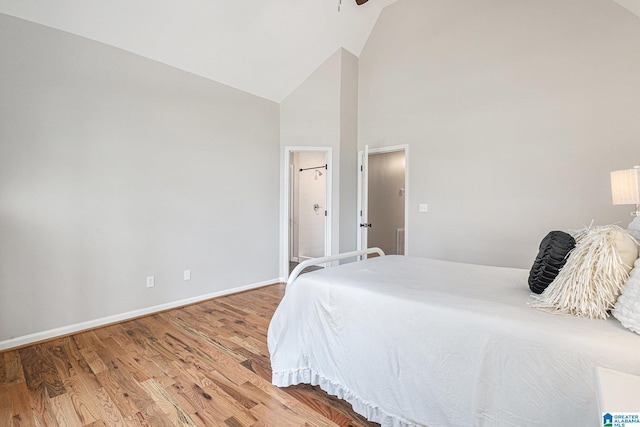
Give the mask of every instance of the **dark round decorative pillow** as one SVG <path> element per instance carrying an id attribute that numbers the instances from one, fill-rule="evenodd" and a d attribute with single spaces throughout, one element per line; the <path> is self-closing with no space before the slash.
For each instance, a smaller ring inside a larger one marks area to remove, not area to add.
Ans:
<path id="1" fill-rule="evenodd" d="M 570 253 L 574 248 L 576 243 L 573 237 L 567 233 L 560 231 L 552 231 L 541 241 L 538 254 L 530 271 L 528 282 L 531 291 L 537 294 L 541 294 L 555 278 L 565 264 Z"/>

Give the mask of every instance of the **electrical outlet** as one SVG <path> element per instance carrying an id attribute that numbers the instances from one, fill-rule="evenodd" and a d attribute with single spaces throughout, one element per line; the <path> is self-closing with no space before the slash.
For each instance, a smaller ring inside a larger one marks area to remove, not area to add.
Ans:
<path id="1" fill-rule="evenodd" d="M 155 280 L 154 276 L 147 276 L 146 279 L 146 286 L 147 288 L 154 287 L 155 285 Z"/>
<path id="2" fill-rule="evenodd" d="M 184 281 L 188 281 L 191 280 L 191 271 L 189 270 L 184 270 L 183 275 L 183 277 Z"/>
<path id="3" fill-rule="evenodd" d="M 428 212 L 428 204 L 425 203 L 421 203 L 419 206 L 419 212 Z"/>

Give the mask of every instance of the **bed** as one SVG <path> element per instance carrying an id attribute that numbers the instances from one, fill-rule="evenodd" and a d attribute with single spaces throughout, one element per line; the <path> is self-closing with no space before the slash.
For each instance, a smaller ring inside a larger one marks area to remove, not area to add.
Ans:
<path id="1" fill-rule="evenodd" d="M 318 385 L 327 392 L 351 403 L 355 411 L 384 426 L 532 426 L 537 425 L 602 426 L 597 404 L 595 368 L 599 366 L 640 376 L 640 336 L 625 329 L 616 319 L 596 320 L 548 313 L 528 306 L 527 270 L 450 262 L 416 257 L 389 255 L 304 274 L 290 284 L 270 323 L 268 334 L 273 384 L 282 387 L 303 383 Z"/>

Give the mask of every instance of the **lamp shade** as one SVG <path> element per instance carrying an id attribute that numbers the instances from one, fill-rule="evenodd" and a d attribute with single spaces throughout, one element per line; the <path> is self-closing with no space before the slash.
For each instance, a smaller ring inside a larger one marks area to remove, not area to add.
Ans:
<path id="1" fill-rule="evenodd" d="M 632 169 L 611 172 L 611 177 L 612 199 L 614 205 L 623 205 L 627 204 L 632 205 L 636 205 L 640 204 L 640 168 L 636 167 Z"/>

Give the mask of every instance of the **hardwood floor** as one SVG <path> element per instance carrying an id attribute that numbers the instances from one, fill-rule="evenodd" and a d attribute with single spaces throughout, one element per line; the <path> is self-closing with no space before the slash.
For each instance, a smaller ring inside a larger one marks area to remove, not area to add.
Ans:
<path id="1" fill-rule="evenodd" d="M 312 265 L 302 270 L 301 274 L 321 269 L 324 267 L 314 266 Z M 291 274 L 292 272 L 299 263 L 291 261 L 289 263 L 289 273 Z"/>
<path id="2" fill-rule="evenodd" d="M 376 426 L 353 412 L 350 405 L 314 387 L 303 385 L 279 389 L 271 385 L 270 361 L 266 343 L 267 326 L 283 294 L 284 285 L 280 284 L 228 296 L 15 350 L 0 352 L 0 426 L 249 426 Z"/>

